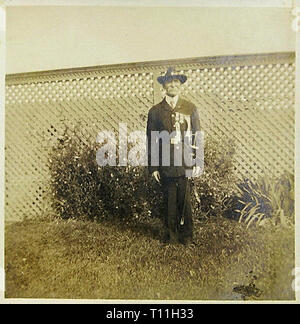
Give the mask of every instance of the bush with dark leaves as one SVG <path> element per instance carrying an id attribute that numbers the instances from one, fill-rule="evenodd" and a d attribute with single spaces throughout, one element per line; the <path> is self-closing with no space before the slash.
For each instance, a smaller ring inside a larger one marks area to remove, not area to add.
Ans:
<path id="1" fill-rule="evenodd" d="M 237 182 L 237 178 L 234 172 L 233 157 L 234 157 L 235 149 L 234 142 L 227 139 L 217 141 L 209 136 L 205 141 L 204 158 L 204 171 L 201 176 L 192 180 L 193 184 L 193 194 L 192 196 L 194 209 L 195 213 L 201 217 L 220 216 L 227 215 L 232 210 L 233 204 L 233 199 L 235 191 L 235 185 Z"/>
<path id="2" fill-rule="evenodd" d="M 57 214 L 63 218 L 77 218 L 99 220 L 107 217 L 111 218 L 115 217 L 123 219 L 135 217 L 143 218 L 152 217 L 161 217 L 162 203 L 162 193 L 161 188 L 149 174 L 146 167 L 137 166 L 115 167 L 111 166 L 99 167 L 96 161 L 97 143 L 90 144 L 77 136 L 75 132 L 66 131 L 58 140 L 52 149 L 49 160 L 51 179 L 52 205 Z M 205 149 L 205 169 L 202 176 L 192 180 L 192 203 L 196 217 L 222 215 L 229 209 L 235 180 L 232 162 L 234 151 L 232 144 L 213 141 L 212 139 L 207 139 Z"/>
<path id="3" fill-rule="evenodd" d="M 235 198 L 235 204 L 234 213 L 236 218 L 241 222 L 246 223 L 248 228 L 251 224 L 263 225 L 267 224 L 288 226 L 292 226 L 294 222 L 294 204 L 295 200 L 294 195 L 294 175 L 287 172 L 278 177 L 272 177 L 268 176 L 261 177 L 254 182 L 250 180 L 245 180 L 237 185 L 237 194 Z"/>

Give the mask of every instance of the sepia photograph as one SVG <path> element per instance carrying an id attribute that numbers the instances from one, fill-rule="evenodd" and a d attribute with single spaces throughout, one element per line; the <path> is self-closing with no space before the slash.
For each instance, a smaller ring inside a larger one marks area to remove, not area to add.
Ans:
<path id="1" fill-rule="evenodd" d="M 296 153 L 297 123 L 297 39 L 300 29 L 300 4 L 295 1 L 267 1 L 263 7 L 255 1 L 239 1 L 239 6 L 227 1 L 158 1 L 88 1 L 84 4 L 76 0 L 72 6 L 69 2 L 27 1 L 1 1 L 1 63 L 4 69 L 1 113 L 3 170 L 1 177 L 3 192 L 3 263 L 1 269 L 3 299 L 5 303 L 38 301 L 88 300 L 117 303 L 152 303 L 209 302 L 252 303 L 266 301 L 295 303 L 300 286 L 300 269 L 297 263 Z M 141 313 L 123 313 L 114 308 L 105 318 L 131 318 L 137 321 Z M 183 309 L 179 318 L 193 318 L 192 310 Z M 160 314 L 152 311 L 152 319 Z"/>

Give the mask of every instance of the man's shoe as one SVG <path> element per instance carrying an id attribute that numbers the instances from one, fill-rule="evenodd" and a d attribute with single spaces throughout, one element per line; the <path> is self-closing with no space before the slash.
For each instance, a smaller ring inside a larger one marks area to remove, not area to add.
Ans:
<path id="1" fill-rule="evenodd" d="M 196 246 L 197 244 L 191 239 L 193 238 L 180 238 L 179 241 L 181 244 L 186 245 L 191 245 Z"/>
<path id="2" fill-rule="evenodd" d="M 170 241 L 170 235 L 167 233 L 166 232 L 163 236 L 162 241 L 164 243 L 169 243 Z"/>

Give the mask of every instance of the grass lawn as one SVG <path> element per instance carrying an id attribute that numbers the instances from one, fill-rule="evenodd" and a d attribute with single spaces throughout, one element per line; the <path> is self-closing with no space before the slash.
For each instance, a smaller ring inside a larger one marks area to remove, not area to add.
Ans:
<path id="1" fill-rule="evenodd" d="M 29 220 L 5 225 L 5 240 L 6 298 L 47 298 L 116 299 L 185 300 L 290 300 L 295 298 L 291 285 L 293 280 L 292 273 L 294 266 L 294 234 L 293 229 L 276 228 L 270 229 L 254 227 L 246 229 L 244 225 L 224 218 L 215 218 L 205 221 L 196 221 L 195 226 L 195 246 L 169 245 L 161 242 L 161 223 L 157 220 L 145 222 L 136 221 L 124 222 L 93 222 L 74 220 Z"/>

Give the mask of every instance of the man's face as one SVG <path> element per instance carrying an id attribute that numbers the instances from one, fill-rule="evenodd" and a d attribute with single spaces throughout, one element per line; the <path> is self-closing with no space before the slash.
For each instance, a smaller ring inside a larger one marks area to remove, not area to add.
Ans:
<path id="1" fill-rule="evenodd" d="M 177 79 L 173 79 L 173 80 L 166 82 L 163 86 L 165 90 L 167 95 L 173 97 L 179 94 L 181 85 L 181 82 Z"/>

